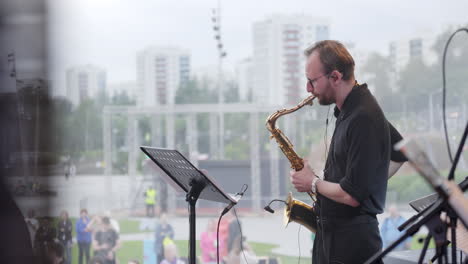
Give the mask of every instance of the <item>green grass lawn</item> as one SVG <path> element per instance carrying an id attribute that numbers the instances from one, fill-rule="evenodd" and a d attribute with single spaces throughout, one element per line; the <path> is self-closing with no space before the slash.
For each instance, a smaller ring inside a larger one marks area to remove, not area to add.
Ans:
<path id="1" fill-rule="evenodd" d="M 118 250 L 117 257 L 119 261 L 119 264 L 127 264 L 129 260 L 134 259 L 138 260 L 143 264 L 143 241 L 126 241 L 122 243 L 122 247 Z M 257 256 L 272 257 L 278 257 L 282 264 L 295 264 L 299 263 L 298 257 L 293 257 L 282 255 L 272 253 L 273 249 L 279 245 L 268 243 L 249 242 Z M 139 222 L 135 220 L 119 220 L 121 234 L 126 234 L 148 232 L 143 230 L 143 231 L 139 229 Z M 175 242 L 179 250 L 179 256 L 188 256 L 188 240 L 176 240 Z M 300 263 L 311 263 L 311 256 L 309 248 L 301 248 L 301 256 Z M 425 239 L 425 235 L 420 235 L 418 234 L 412 238 L 411 245 L 412 250 L 422 248 L 423 244 L 418 242 L 419 238 Z M 76 243 L 72 249 L 72 264 L 78 264 L 78 249 Z M 197 256 L 201 256 L 199 241 L 197 241 L 197 250 L 196 252 Z M 434 248 L 434 243 L 432 239 L 429 248 Z M 76 219 L 72 219 L 74 227 Z M 75 237 L 75 230 L 73 230 L 73 234 Z"/>
<path id="2" fill-rule="evenodd" d="M 139 221 L 133 220 L 120 219 L 118 220 L 120 227 L 120 234 L 140 233 L 149 232 L 154 232 L 152 231 L 144 230 L 140 230 L 139 227 L 140 224 Z"/>
<path id="3" fill-rule="evenodd" d="M 120 226 L 120 234 L 142 233 L 147 232 L 152 232 L 154 231 L 144 230 L 140 230 L 139 227 L 140 225 L 139 221 L 135 220 L 119 219 L 118 222 Z M 75 230 L 77 218 L 69 218 L 72 222 L 72 235 L 76 237 L 76 230 Z M 57 226 L 58 220 L 59 219 L 55 217 L 53 226 Z"/>
<path id="4" fill-rule="evenodd" d="M 421 234 L 417 234 L 412 238 L 411 243 L 410 249 L 413 250 L 422 249 L 424 244 L 424 240 L 426 236 L 426 235 Z M 435 246 L 434 239 L 432 238 L 429 244 L 429 247 L 427 248 L 435 248 Z M 421 242 L 419 241 L 421 238 Z"/>
<path id="5" fill-rule="evenodd" d="M 121 248 L 117 251 L 117 257 L 120 264 L 127 264 L 129 260 L 135 259 L 143 263 L 143 241 L 124 241 Z M 292 257 L 275 254 L 272 253 L 272 250 L 278 246 L 274 244 L 251 242 L 252 247 L 257 256 L 274 257 L 279 257 L 281 261 L 281 264 L 298 264 L 298 257 Z M 188 256 L 188 240 L 176 240 L 175 242 L 179 250 L 179 256 Z M 311 263 L 310 253 L 309 249 L 304 249 L 302 252 L 301 263 Z M 72 264 L 78 264 L 78 248 L 76 244 L 72 247 Z M 201 255 L 199 244 L 199 241 L 197 241 L 197 256 Z"/>
<path id="6" fill-rule="evenodd" d="M 119 261 L 119 264 L 127 264 L 129 260 L 134 259 L 139 260 L 141 264 L 142 263 L 143 257 L 143 242 L 141 241 L 126 241 L 122 243 L 122 247 L 117 251 L 117 257 Z M 75 243 L 72 249 L 72 264 L 77 264 L 78 262 L 78 247 Z M 93 254 L 91 249 L 91 258 Z"/>
<path id="7" fill-rule="evenodd" d="M 138 260 L 143 263 L 143 241 L 124 241 L 121 248 L 118 250 L 117 257 L 119 261 L 119 264 L 127 264 L 129 260 L 134 259 Z M 272 253 L 273 249 L 279 245 L 269 243 L 249 242 L 257 256 L 270 257 L 278 257 L 282 264 L 295 264 L 299 263 L 298 257 L 293 257 Z M 188 240 L 176 240 L 175 242 L 179 251 L 179 256 L 188 256 Z M 311 263 L 310 250 L 309 248 L 301 248 L 301 254 L 300 263 L 304 263 L 306 264 Z M 411 239 L 411 249 L 413 250 L 422 248 L 423 244 L 418 242 L 419 238 L 425 239 L 425 235 L 417 235 Z M 72 264 L 78 264 L 78 249 L 76 243 L 72 249 Z M 199 243 L 197 239 L 197 248 L 196 252 L 197 256 L 201 255 Z M 434 248 L 434 243 L 432 239 L 429 248 Z"/>

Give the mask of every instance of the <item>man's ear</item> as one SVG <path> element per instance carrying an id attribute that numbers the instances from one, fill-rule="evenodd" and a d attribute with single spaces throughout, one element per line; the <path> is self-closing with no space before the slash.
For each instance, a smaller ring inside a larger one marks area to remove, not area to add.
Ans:
<path id="1" fill-rule="evenodd" d="M 337 81 L 342 79 L 342 73 L 338 72 L 340 71 L 334 70 L 333 70 L 330 75 L 330 77 L 333 81 Z"/>

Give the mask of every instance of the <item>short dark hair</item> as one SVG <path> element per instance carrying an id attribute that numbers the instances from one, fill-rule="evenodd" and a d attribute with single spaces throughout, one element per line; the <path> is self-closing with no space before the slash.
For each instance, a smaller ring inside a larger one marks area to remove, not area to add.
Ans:
<path id="1" fill-rule="evenodd" d="M 109 217 L 103 217 L 102 219 L 102 223 L 103 223 L 107 225 L 111 224 L 110 223 L 110 221 Z"/>
<path id="2" fill-rule="evenodd" d="M 87 209 L 81 209 L 80 211 L 80 215 L 82 213 L 86 213 L 87 214 L 88 213 Z"/>
<path id="3" fill-rule="evenodd" d="M 343 80 L 349 80 L 354 77 L 354 68 L 355 64 L 353 58 L 343 44 L 338 41 L 332 40 L 323 40 L 316 43 L 305 50 L 304 53 L 308 58 L 314 51 L 318 52 L 321 63 L 323 64 L 324 70 L 326 74 L 330 73 L 334 70 L 336 70 L 343 74 Z"/>

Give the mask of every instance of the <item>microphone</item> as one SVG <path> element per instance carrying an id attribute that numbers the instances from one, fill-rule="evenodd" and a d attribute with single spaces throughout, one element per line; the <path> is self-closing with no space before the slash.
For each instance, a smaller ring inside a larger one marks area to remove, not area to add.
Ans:
<path id="1" fill-rule="evenodd" d="M 264 210 L 269 212 L 273 214 L 274 214 L 275 211 L 268 205 L 264 207 Z"/>
<path id="2" fill-rule="evenodd" d="M 243 197 L 244 193 L 245 192 L 240 192 L 242 193 L 238 193 L 232 198 L 236 201 L 231 201 L 228 206 L 226 206 L 222 212 L 221 216 L 225 215 L 230 209 L 236 205 L 239 200 Z"/>
<path id="3" fill-rule="evenodd" d="M 457 214 L 464 224 L 468 229 L 468 200 L 463 195 L 462 191 L 459 186 L 452 182 L 445 179 L 440 175 L 431 162 L 424 151 L 420 147 L 414 140 L 402 140 L 395 145 L 395 149 L 403 152 L 413 166 L 433 187 L 436 191 L 446 199 L 447 199 L 450 206 Z"/>
<path id="4" fill-rule="evenodd" d="M 275 211 L 269 206 L 274 202 L 281 202 L 285 204 L 287 207 L 287 202 L 283 200 L 278 199 L 274 199 L 270 201 L 264 208 L 264 210 L 265 210 L 273 214 L 274 214 Z"/>

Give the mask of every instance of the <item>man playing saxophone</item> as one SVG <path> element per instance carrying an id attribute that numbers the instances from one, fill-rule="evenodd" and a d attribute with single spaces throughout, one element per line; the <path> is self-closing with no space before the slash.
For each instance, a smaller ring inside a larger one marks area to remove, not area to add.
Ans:
<path id="1" fill-rule="evenodd" d="M 306 63 L 307 91 L 317 97 L 321 105 L 335 104 L 336 123 L 325 166 L 323 180 L 319 178 L 306 161 L 303 170 L 290 172 L 291 182 L 299 192 L 311 192 L 316 194 L 317 200 L 315 207 L 318 228 L 315 236 L 313 252 L 313 263 L 363 263 L 382 248 L 376 215 L 384 211 L 388 177 L 394 174 L 405 160 L 404 156 L 392 151 L 392 142 L 396 142 L 402 137 L 387 121 L 379 105 L 365 84 L 358 84 L 354 76 L 354 60 L 345 47 L 337 41 L 325 40 L 316 43 L 305 51 Z M 390 162 L 390 158 L 398 162 Z"/>

